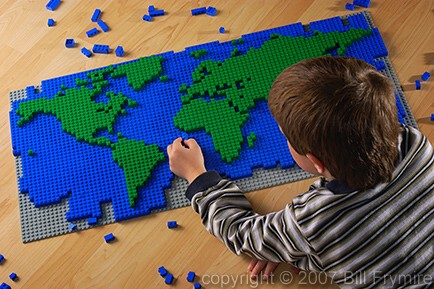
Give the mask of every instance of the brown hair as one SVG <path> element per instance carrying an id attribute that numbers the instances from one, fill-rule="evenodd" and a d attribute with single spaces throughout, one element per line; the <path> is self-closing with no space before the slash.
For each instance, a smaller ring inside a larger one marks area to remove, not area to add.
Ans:
<path id="1" fill-rule="evenodd" d="M 399 125 L 393 87 L 390 81 L 372 66 L 363 61 L 346 57 L 322 57 L 304 60 L 284 70 L 276 79 L 271 88 L 268 99 L 270 110 L 290 143 L 297 153 L 304 155 L 311 153 L 324 163 L 326 167 L 335 178 L 354 189 L 368 189 L 381 182 L 390 181 L 395 166 L 398 158 L 398 143 Z"/>

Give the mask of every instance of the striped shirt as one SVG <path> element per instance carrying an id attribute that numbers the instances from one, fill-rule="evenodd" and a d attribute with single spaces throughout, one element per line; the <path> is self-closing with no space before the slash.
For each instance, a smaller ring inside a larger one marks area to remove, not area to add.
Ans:
<path id="1" fill-rule="evenodd" d="M 203 223 L 208 231 L 219 239 L 233 252 L 237 254 L 243 253 L 261 260 L 290 263 L 303 270 L 326 272 L 332 280 L 342 288 L 434 288 L 434 158 L 433 149 L 427 138 L 414 128 L 403 126 L 399 139 L 400 155 L 399 162 L 389 183 L 383 183 L 370 190 L 360 191 L 349 190 L 333 181 L 328 182 L 324 179 L 317 180 L 308 191 L 298 196 L 281 211 L 261 215 L 253 211 L 251 205 L 237 186 L 229 180 L 223 179 L 214 171 L 207 172 L 198 177 L 187 189 L 186 195 L 192 202 L 193 209 L 200 214 Z"/>

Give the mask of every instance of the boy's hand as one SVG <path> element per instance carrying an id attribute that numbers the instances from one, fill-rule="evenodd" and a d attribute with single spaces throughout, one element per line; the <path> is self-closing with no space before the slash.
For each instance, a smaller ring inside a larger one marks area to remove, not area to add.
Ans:
<path id="1" fill-rule="evenodd" d="M 260 273 L 263 272 L 263 278 L 265 279 L 269 278 L 276 268 L 278 267 L 279 263 L 274 263 L 274 262 L 258 260 L 254 258 L 253 258 L 248 267 L 248 271 L 250 272 L 250 277 L 253 278 L 257 278 Z"/>
<path id="2" fill-rule="evenodd" d="M 199 175 L 200 175 L 206 171 L 204 163 L 204 158 L 200 147 L 195 139 L 190 139 L 183 141 L 181 137 L 179 137 L 171 144 L 167 147 L 167 151 L 169 158 L 169 163 L 171 171 L 178 176 L 187 180 L 190 185 Z"/>

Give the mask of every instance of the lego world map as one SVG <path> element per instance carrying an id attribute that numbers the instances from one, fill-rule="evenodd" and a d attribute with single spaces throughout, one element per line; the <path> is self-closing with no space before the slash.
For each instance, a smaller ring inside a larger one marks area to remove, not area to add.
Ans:
<path id="1" fill-rule="evenodd" d="M 363 14 L 355 14 L 343 20 L 338 17 L 311 23 L 307 26 L 299 23 L 249 34 L 228 42 L 213 42 L 187 48 L 180 52 L 167 52 L 93 70 L 42 81 L 41 87 L 26 87 L 26 97 L 13 101 L 10 114 L 13 154 L 21 159 L 22 175 L 19 181 L 19 193 L 27 195 L 36 208 L 59 203 L 66 197 L 69 207 L 65 217 L 68 222 L 94 217 L 101 218 L 101 203 L 112 203 L 115 221 L 149 214 L 153 210 L 166 207 L 165 190 L 171 187 L 174 175 L 170 172 L 166 147 L 178 137 L 195 138 L 202 147 L 207 169 L 213 169 L 230 178 L 237 179 L 251 176 L 253 169 L 290 168 L 296 165 L 288 152 L 285 140 L 267 107 L 267 95 L 276 76 L 290 65 L 308 58 L 342 55 L 363 59 L 381 70 L 385 66 L 379 58 L 388 54 L 377 28 L 370 28 Z"/>

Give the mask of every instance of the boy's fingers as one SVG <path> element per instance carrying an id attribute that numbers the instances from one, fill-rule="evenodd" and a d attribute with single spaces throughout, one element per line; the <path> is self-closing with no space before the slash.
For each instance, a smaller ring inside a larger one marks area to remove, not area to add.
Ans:
<path id="1" fill-rule="evenodd" d="M 260 273 L 266 265 L 267 262 L 266 261 L 258 260 L 255 266 L 252 270 L 251 273 L 251 277 L 256 278 Z"/>
<path id="2" fill-rule="evenodd" d="M 251 272 L 256 265 L 258 261 L 257 259 L 252 259 L 249 264 L 247 269 L 248 269 L 249 272 Z"/>
<path id="3" fill-rule="evenodd" d="M 278 266 L 279 265 L 278 263 L 268 262 L 264 271 L 264 275 L 266 278 L 270 276 L 271 276 L 271 275 Z"/>
<path id="4" fill-rule="evenodd" d="M 199 146 L 195 139 L 193 138 L 189 138 L 188 140 L 184 140 L 184 143 L 191 148 L 192 147 L 199 147 Z"/>

